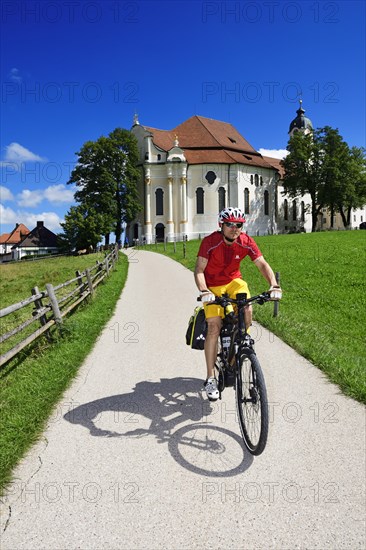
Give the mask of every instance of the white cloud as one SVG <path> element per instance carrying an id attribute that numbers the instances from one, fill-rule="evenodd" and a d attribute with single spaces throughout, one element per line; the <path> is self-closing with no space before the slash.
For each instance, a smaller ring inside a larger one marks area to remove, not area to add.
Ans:
<path id="1" fill-rule="evenodd" d="M 274 158 L 281 159 L 285 158 L 289 153 L 286 149 L 259 149 L 258 151 L 262 156 L 266 156 Z"/>
<path id="2" fill-rule="evenodd" d="M 43 199 L 43 192 L 40 190 L 35 190 L 33 191 L 26 189 L 17 195 L 17 199 L 19 206 L 24 207 L 34 207 L 41 203 Z"/>
<path id="3" fill-rule="evenodd" d="M 53 204 L 69 204 L 74 202 L 74 188 L 69 189 L 63 184 L 56 185 L 50 186 L 43 190 L 40 189 L 36 190 L 23 189 L 17 196 L 17 201 L 20 207 L 34 207 L 41 203 L 44 199 Z"/>
<path id="4" fill-rule="evenodd" d="M 45 162 L 43 161 L 47 160 L 32 152 L 18 143 L 14 142 L 7 146 L 6 147 L 6 151 L 5 160 L 11 162 L 19 162 L 40 161 Z"/>
<path id="5" fill-rule="evenodd" d="M 49 202 L 54 204 L 69 203 L 74 202 L 74 188 L 68 188 L 63 184 L 59 184 L 57 185 L 50 186 L 44 190 L 44 196 Z"/>
<path id="6" fill-rule="evenodd" d="M 55 232 L 61 232 L 62 229 L 60 223 L 64 221 L 57 213 L 53 212 L 32 213 L 21 210 L 16 211 L 10 208 L 7 208 L 0 204 L 0 215 L 1 225 L 6 225 L 15 226 L 15 223 L 23 223 L 31 230 L 36 227 L 37 221 L 43 221 L 45 226 L 49 229 Z M 14 228 L 13 226 L 8 232 Z M 3 233 L 2 229 L 0 233 Z"/>
<path id="7" fill-rule="evenodd" d="M 0 162 L 0 166 L 8 166 L 16 170 L 20 170 L 22 163 L 29 162 L 45 162 L 47 159 L 40 156 L 34 153 L 28 149 L 18 143 L 14 142 L 9 145 L 5 147 L 5 155 L 4 160 Z"/>
<path id="8" fill-rule="evenodd" d="M 20 71 L 16 68 L 12 68 L 9 75 L 10 80 L 19 84 L 24 80 L 20 74 Z"/>
<path id="9" fill-rule="evenodd" d="M 52 231 L 57 232 L 61 232 L 62 228 L 61 229 L 60 223 L 64 221 L 63 219 L 58 216 L 55 212 L 43 212 L 38 214 L 28 213 L 23 213 L 23 223 L 30 229 L 36 228 L 37 221 L 44 221 L 44 226 Z"/>
<path id="10" fill-rule="evenodd" d="M 9 189 L 5 187 L 0 185 L 0 200 L 4 202 L 9 201 L 14 201 L 14 197 L 10 190 Z"/>
<path id="11" fill-rule="evenodd" d="M 13 209 L 5 207 L 1 204 L 0 205 L 0 216 L 1 224 L 15 224 L 17 221 L 17 215 L 15 211 Z"/>

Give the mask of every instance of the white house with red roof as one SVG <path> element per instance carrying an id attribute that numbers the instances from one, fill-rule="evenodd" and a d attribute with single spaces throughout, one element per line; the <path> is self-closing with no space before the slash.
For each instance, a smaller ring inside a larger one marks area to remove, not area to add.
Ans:
<path id="1" fill-rule="evenodd" d="M 20 223 L 16 223 L 15 228 L 9 233 L 5 233 L 0 236 L 0 255 L 4 257 L 5 255 L 10 257 L 7 259 L 11 259 L 11 251 L 12 247 L 22 241 L 30 232 L 30 231 L 24 224 Z"/>
<path id="2" fill-rule="evenodd" d="M 292 230 L 311 231 L 311 217 L 308 211 L 309 200 L 306 196 L 297 201 L 287 199 L 281 193 L 283 189 L 280 184 L 283 169 L 278 159 L 261 156 L 231 124 L 199 116 L 193 116 L 172 130 L 163 130 L 141 125 L 136 114 L 131 131 L 137 139 L 140 155 L 139 167 L 141 171 L 140 192 L 144 200 L 144 208 L 140 216 L 130 228 L 129 239 L 145 239 L 147 243 L 167 239 L 168 241 L 199 238 L 211 233 L 217 226 L 218 212 L 226 206 L 237 206 L 245 212 L 247 220 L 245 229 L 249 235 L 271 234 Z"/>
<path id="3" fill-rule="evenodd" d="M 37 221 L 36 227 L 30 231 L 24 224 L 17 224 L 14 230 L 9 234 L 4 234 L 0 236 L 0 261 L 4 262 L 8 261 L 19 260 L 25 256 L 44 255 L 54 254 L 58 252 L 57 236 L 45 226 L 43 221 Z"/>

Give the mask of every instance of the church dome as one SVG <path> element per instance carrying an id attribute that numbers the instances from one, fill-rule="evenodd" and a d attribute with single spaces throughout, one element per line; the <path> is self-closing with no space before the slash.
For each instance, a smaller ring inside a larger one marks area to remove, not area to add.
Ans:
<path id="1" fill-rule="evenodd" d="M 297 130 L 299 130 L 306 131 L 304 130 L 312 131 L 313 129 L 312 123 L 310 119 L 305 116 L 304 115 L 305 111 L 302 107 L 302 100 L 300 100 L 300 106 L 298 110 L 296 111 L 297 115 L 295 119 L 293 119 L 290 125 L 289 132 L 290 134 Z"/>

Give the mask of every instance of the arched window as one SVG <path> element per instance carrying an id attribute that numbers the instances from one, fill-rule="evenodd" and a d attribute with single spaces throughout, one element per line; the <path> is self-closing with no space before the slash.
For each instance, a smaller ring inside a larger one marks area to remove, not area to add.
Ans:
<path id="1" fill-rule="evenodd" d="M 293 221 L 296 221 L 297 217 L 297 204 L 295 198 L 292 203 L 292 217 Z"/>
<path id="2" fill-rule="evenodd" d="M 267 189 L 264 193 L 264 215 L 269 215 L 269 193 Z"/>
<path id="3" fill-rule="evenodd" d="M 264 177 L 260 176 L 260 185 L 263 186 L 263 178 Z"/>
<path id="4" fill-rule="evenodd" d="M 196 189 L 196 213 L 199 214 L 204 214 L 204 192 L 203 188 L 200 187 Z"/>
<path id="5" fill-rule="evenodd" d="M 301 201 L 301 222 L 305 222 L 305 205 L 304 201 Z"/>
<path id="6" fill-rule="evenodd" d="M 258 174 L 255 174 L 254 178 L 255 186 L 258 187 L 259 183 L 259 178 Z"/>
<path id="7" fill-rule="evenodd" d="M 252 186 L 253 184 L 253 175 L 250 176 L 250 182 Z"/>
<path id="8" fill-rule="evenodd" d="M 247 188 L 245 188 L 244 193 L 244 212 L 245 214 L 249 214 L 249 203 L 250 205 L 249 198 L 249 189 Z"/>
<path id="9" fill-rule="evenodd" d="M 163 201 L 163 197 L 164 193 L 162 189 L 158 188 L 155 193 L 156 195 L 156 215 L 163 215 L 164 211 Z"/>
<path id="10" fill-rule="evenodd" d="M 288 202 L 286 198 L 284 201 L 284 220 L 288 220 Z"/>
<path id="11" fill-rule="evenodd" d="M 219 213 L 222 209 L 224 209 L 226 205 L 226 190 L 222 187 L 220 187 L 218 191 Z"/>

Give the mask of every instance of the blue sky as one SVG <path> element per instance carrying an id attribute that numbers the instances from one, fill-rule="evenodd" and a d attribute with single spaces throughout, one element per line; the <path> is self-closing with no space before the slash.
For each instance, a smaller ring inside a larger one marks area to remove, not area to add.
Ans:
<path id="1" fill-rule="evenodd" d="M 258 150 L 272 151 L 278 157 L 287 146 L 289 124 L 295 116 L 300 96 L 303 100 L 303 106 L 314 127 L 330 126 L 337 129 L 350 146 L 365 146 L 365 3 L 361 1 L 186 1 L 63 0 L 13 1 L 2 0 L 1 8 L 1 135 L 0 164 L 1 178 L 0 233 L 9 232 L 18 221 L 32 229 L 38 220 L 57 233 L 61 230 L 59 223 L 73 203 L 73 187 L 65 184 L 77 159 L 75 154 L 87 140 L 94 140 L 118 127 L 131 128 L 134 112 L 138 113 L 140 124 L 170 130 L 193 115 L 200 115 L 231 123 Z"/>

